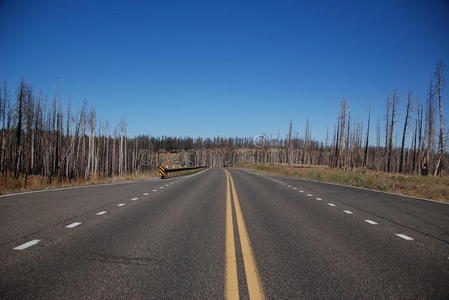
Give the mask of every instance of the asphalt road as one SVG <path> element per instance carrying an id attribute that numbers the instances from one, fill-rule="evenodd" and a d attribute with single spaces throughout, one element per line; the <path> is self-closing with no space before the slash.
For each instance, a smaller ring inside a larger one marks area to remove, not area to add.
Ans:
<path id="1" fill-rule="evenodd" d="M 214 169 L 183 177 L 20 194 L 0 198 L 0 299 L 261 299 L 352 299 L 356 298 L 371 299 L 387 298 L 400 299 L 449 299 L 449 205 L 383 193 L 276 176 L 270 176 L 237 169 Z"/>

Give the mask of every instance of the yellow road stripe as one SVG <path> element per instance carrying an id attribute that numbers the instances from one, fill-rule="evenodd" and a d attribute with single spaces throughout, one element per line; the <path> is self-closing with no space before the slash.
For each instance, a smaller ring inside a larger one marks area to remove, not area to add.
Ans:
<path id="1" fill-rule="evenodd" d="M 226 172 L 226 184 L 227 182 L 226 191 L 226 267 L 225 280 L 226 284 L 225 289 L 225 299 L 239 299 L 238 279 L 237 274 L 237 269 L 235 247 L 234 230 L 233 225 L 232 206 L 231 199 L 230 182 L 228 174 Z"/>
<path id="2" fill-rule="evenodd" d="M 264 293 L 258 272 L 255 260 L 248 233 L 241 209 L 239 199 L 235 187 L 233 179 L 230 173 L 226 170 L 231 183 L 232 194 L 236 213 L 237 227 L 240 239 L 240 244 L 242 251 L 243 260 L 250 299 L 255 300 L 261 299 L 265 299 Z"/>

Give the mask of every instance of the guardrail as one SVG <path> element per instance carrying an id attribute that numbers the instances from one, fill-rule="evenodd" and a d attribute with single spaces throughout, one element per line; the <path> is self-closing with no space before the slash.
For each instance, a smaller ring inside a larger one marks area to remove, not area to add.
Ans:
<path id="1" fill-rule="evenodd" d="M 169 169 L 162 166 L 159 167 L 159 172 L 161 176 L 161 179 L 164 179 L 169 177 L 176 176 L 188 173 L 194 173 L 190 171 L 199 171 L 207 168 L 207 166 L 187 167 L 181 168 L 177 168 Z"/>

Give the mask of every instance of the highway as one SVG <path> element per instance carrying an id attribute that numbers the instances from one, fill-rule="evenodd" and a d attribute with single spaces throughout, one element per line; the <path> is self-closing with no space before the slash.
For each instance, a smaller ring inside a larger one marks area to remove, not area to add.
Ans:
<path id="1" fill-rule="evenodd" d="M 65 189 L 12 195 L 0 198 L 0 299 L 317 299 L 449 299 L 449 205 L 441 203 L 378 192 L 278 176 L 267 175 L 239 169 L 210 169 L 187 176 Z"/>

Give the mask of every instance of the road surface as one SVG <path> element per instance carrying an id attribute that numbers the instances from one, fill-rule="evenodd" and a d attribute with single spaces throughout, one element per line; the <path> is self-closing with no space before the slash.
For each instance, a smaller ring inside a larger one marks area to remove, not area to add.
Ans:
<path id="1" fill-rule="evenodd" d="M 0 299 L 7 299 L 304 299 L 317 298 L 350 299 L 408 298 L 449 299 L 449 205 L 383 193 L 283 177 L 265 175 L 238 169 L 210 169 L 193 175 L 162 180 L 152 180 L 20 194 L 0 198 Z"/>

